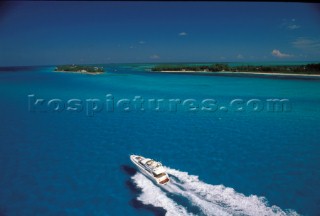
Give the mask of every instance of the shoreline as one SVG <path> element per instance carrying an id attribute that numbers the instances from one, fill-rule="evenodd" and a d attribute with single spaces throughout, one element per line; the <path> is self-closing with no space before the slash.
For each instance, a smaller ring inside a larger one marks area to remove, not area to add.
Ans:
<path id="1" fill-rule="evenodd" d="M 88 72 L 74 71 L 60 71 L 54 70 L 54 72 L 70 73 L 78 73 L 82 74 L 97 75 L 105 73 L 103 72 Z"/>
<path id="2" fill-rule="evenodd" d="M 170 73 L 198 73 L 213 74 L 211 75 L 218 74 L 237 74 L 260 75 L 277 76 L 291 76 L 308 77 L 316 77 L 320 78 L 320 73 L 319 75 L 315 74 L 299 74 L 289 73 L 285 73 L 269 72 L 271 73 L 265 72 L 240 72 L 222 71 L 217 72 L 201 71 L 151 71 L 153 72 Z"/>

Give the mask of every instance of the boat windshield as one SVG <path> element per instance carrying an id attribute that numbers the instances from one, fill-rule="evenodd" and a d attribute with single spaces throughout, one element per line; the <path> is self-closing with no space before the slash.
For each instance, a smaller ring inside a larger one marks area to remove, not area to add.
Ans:
<path id="1" fill-rule="evenodd" d="M 146 165 L 152 168 L 157 168 L 163 165 L 160 165 L 162 164 L 153 160 L 150 160 L 146 162 Z"/>
<path id="2" fill-rule="evenodd" d="M 154 161 L 152 160 L 150 160 L 145 163 L 149 166 L 152 164 L 153 164 Z"/>
<path id="3" fill-rule="evenodd" d="M 166 175 L 165 173 L 161 173 L 157 175 L 153 173 L 154 177 L 158 178 L 162 177 Z"/>

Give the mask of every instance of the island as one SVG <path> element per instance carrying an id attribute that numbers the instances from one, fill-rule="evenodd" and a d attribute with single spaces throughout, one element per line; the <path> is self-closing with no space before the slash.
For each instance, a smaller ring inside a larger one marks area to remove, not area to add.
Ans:
<path id="1" fill-rule="evenodd" d="M 65 65 L 57 66 L 55 69 L 56 72 L 73 72 L 80 73 L 91 74 L 95 75 L 96 74 L 100 74 L 104 72 L 104 68 L 102 67 L 93 66 L 81 65 L 76 65 L 72 64 L 74 65 Z"/>
<path id="2" fill-rule="evenodd" d="M 320 76 L 320 63 L 312 63 L 314 64 L 298 65 L 278 65 L 262 66 L 264 65 L 256 66 L 252 65 L 230 66 L 227 64 L 207 64 L 201 65 L 197 64 L 181 65 L 182 64 L 176 65 L 171 64 L 163 65 L 157 65 L 152 68 L 151 71 L 160 72 L 178 73 L 179 72 L 186 73 L 190 72 L 217 73 L 228 73 L 233 74 L 231 73 L 255 74 L 278 75 L 293 75 L 316 76 Z"/>

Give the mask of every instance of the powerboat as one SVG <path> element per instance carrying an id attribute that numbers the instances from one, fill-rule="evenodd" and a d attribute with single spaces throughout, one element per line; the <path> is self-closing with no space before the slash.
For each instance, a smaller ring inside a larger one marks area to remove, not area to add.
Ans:
<path id="1" fill-rule="evenodd" d="M 138 168 L 142 173 L 150 179 L 154 181 L 158 184 L 160 185 L 164 185 L 168 183 L 170 180 L 165 168 L 163 167 L 161 163 L 153 160 L 149 158 L 145 158 L 141 156 L 135 155 L 130 155 L 130 159 Z"/>

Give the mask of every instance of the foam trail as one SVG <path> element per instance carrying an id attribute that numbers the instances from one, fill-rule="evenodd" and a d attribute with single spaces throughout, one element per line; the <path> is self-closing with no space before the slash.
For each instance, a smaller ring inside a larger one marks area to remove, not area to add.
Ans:
<path id="1" fill-rule="evenodd" d="M 198 207 L 204 215 L 217 215 L 221 216 L 228 215 L 245 215 L 252 216 L 261 215 L 284 216 L 286 215 L 295 216 L 299 214 L 292 210 L 287 210 L 285 211 L 276 206 L 268 206 L 266 199 L 255 195 L 246 196 L 243 194 L 236 192 L 234 189 L 226 187 L 222 185 L 211 185 L 203 182 L 198 179 L 198 176 L 190 175 L 186 172 L 182 172 L 174 169 L 167 168 L 167 172 L 171 177 L 171 182 L 167 185 L 160 187 L 164 190 L 162 190 L 146 177 L 142 174 L 138 173 L 132 177 L 135 184 L 142 189 L 142 192 L 137 199 L 146 204 L 150 204 L 157 207 L 161 207 L 168 211 L 166 215 L 191 215 L 184 207 L 176 203 L 174 200 L 167 196 L 169 194 L 173 194 L 182 196 L 189 200 L 190 204 Z"/>
<path id="2" fill-rule="evenodd" d="M 191 191 L 184 190 L 177 186 L 177 185 L 173 179 L 172 182 L 172 183 L 166 186 L 165 185 L 165 190 L 166 190 L 171 193 L 177 194 L 185 197 L 189 199 L 193 205 L 194 205 L 200 208 L 202 212 L 206 215 L 211 215 L 228 216 L 232 216 L 228 212 L 223 210 L 219 205 L 215 203 L 209 202 Z"/>
<path id="3" fill-rule="evenodd" d="M 172 185 L 176 187 L 181 190 L 185 190 L 187 194 L 192 194 L 197 196 L 204 201 L 212 205 L 204 212 L 207 215 L 220 215 L 220 212 L 212 212 L 207 210 L 213 209 L 215 211 L 217 206 L 219 210 L 232 215 L 274 215 L 278 216 L 291 215 L 299 215 L 294 211 L 290 210 L 284 211 L 280 208 L 276 206 L 269 207 L 265 198 L 254 195 L 246 196 L 243 194 L 236 192 L 234 189 L 226 187 L 222 185 L 211 185 L 203 182 L 198 179 L 198 176 L 190 175 L 186 172 L 182 172 L 174 169 L 167 168 L 168 174 L 174 176 L 178 181 L 172 181 Z"/>
<path id="4" fill-rule="evenodd" d="M 193 214 L 188 213 L 186 209 L 183 207 L 175 203 L 173 200 L 166 196 L 166 195 L 160 188 L 156 186 L 147 178 L 142 174 L 140 173 L 136 173 L 132 178 L 134 182 L 138 187 L 142 189 L 142 193 L 141 194 L 137 199 L 147 205 L 150 204 L 157 207 L 161 207 L 167 211 L 166 215 L 168 216 L 191 215 Z"/>

